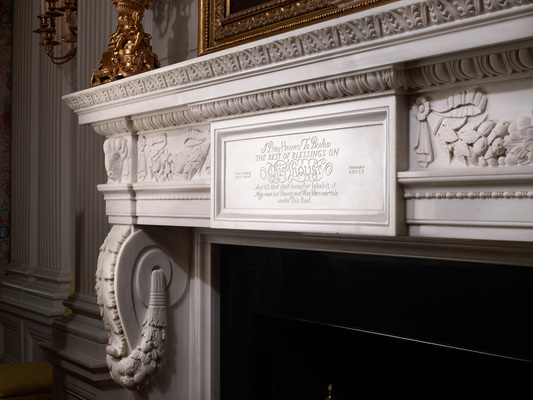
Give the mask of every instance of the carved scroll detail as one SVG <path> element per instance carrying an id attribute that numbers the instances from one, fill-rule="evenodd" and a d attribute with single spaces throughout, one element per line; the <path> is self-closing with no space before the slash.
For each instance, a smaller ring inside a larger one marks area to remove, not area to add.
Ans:
<path id="1" fill-rule="evenodd" d="M 417 99 L 412 111 L 418 122 L 418 134 L 414 150 L 417 154 L 419 166 L 425 168 L 433 161 L 432 136 L 449 153 L 450 163 L 455 157 L 466 165 L 487 166 L 526 165 L 533 162 L 533 126 L 531 117 L 525 116 L 519 118 L 517 122 L 500 121 L 498 122 L 488 119 L 488 115 L 484 114 L 487 102 L 486 96 L 476 90 L 470 89 L 451 96 L 444 100 L 432 103 L 423 97 Z"/>
<path id="2" fill-rule="evenodd" d="M 161 369 L 164 361 L 167 332 L 167 310 L 178 302 L 186 290 L 188 273 L 188 257 L 186 239 L 163 228 L 147 228 L 133 232 L 133 227 L 126 225 L 114 225 L 109 233 L 100 249 L 96 274 L 96 289 L 97 301 L 108 336 L 108 341 L 106 361 L 112 378 L 118 384 L 127 389 L 134 390 L 142 390 Z M 144 313 L 141 336 L 139 336 L 137 318 Z M 146 284 L 149 273 L 151 282 L 149 290 Z"/>
<path id="3" fill-rule="evenodd" d="M 106 348 L 107 355 L 106 360 L 111 376 L 116 383 L 128 389 L 142 389 L 148 382 L 151 376 L 160 370 L 164 357 L 164 351 L 166 316 L 164 273 L 158 269 L 152 272 L 152 278 L 150 302 L 143 326 L 142 340 L 140 345 L 127 356 L 128 347 L 122 320 L 118 311 L 115 280 L 118 255 L 131 232 L 131 226 L 116 225 L 112 228 L 100 250 L 96 275 L 96 286 L 97 300 L 102 318 L 108 334 L 109 344 Z"/>
<path id="4" fill-rule="evenodd" d="M 118 254 L 124 243 L 131 233 L 131 227 L 123 225 L 114 225 L 110 231 L 100 249 L 97 265 L 95 291 L 96 289 L 97 301 L 100 311 L 108 336 L 108 345 L 106 349 L 108 357 L 120 358 L 126 355 L 127 351 L 127 343 L 122 324 L 118 311 L 115 293 L 115 272 Z"/>

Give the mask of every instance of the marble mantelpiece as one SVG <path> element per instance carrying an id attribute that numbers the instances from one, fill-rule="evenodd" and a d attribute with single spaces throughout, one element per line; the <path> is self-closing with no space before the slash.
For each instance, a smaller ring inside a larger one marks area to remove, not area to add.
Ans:
<path id="1" fill-rule="evenodd" d="M 210 284 L 209 266 L 211 243 L 235 243 L 451 259 L 532 266 L 533 216 L 533 40 L 533 4 L 529 1 L 451 1 L 398 2 L 203 57 L 63 97 L 66 103 L 78 114 L 80 124 L 91 124 L 97 133 L 106 137 L 104 148 L 108 181 L 97 188 L 104 194 L 109 221 L 114 225 L 101 250 L 98 277 L 100 304 L 110 337 L 109 353 L 117 363 L 135 348 L 139 333 L 129 334 L 133 315 L 140 327 L 147 301 L 135 303 L 136 311 L 126 310 L 123 295 L 149 290 L 141 284 L 130 288 L 133 278 L 124 272 L 133 264 L 146 281 L 145 269 L 166 264 L 167 293 L 185 293 L 170 306 L 169 336 L 179 333 L 184 340 L 173 346 L 169 370 L 163 368 L 149 394 L 158 399 L 165 390 L 179 398 L 216 398 L 216 357 L 212 351 L 212 297 L 216 295 Z M 289 163 L 307 168 L 307 176 L 298 180 Z M 176 371 L 184 385 L 171 383 L 170 375 Z M 183 367 L 188 361 L 196 366 L 187 372 Z M 183 246 L 173 249 L 171 236 Z M 183 279 L 191 281 L 184 292 Z"/>
<path id="2" fill-rule="evenodd" d="M 532 53 L 529 31 L 532 9 L 524 0 L 497 5 L 490 2 L 472 3 L 467 10 L 448 4 L 441 9 L 431 2 L 412 2 L 407 5 L 393 4 L 278 37 L 160 69 L 140 76 L 65 96 L 64 100 L 78 115 L 80 124 L 90 123 L 98 133 L 106 136 L 109 182 L 99 187 L 105 195 L 110 222 L 204 227 L 219 226 L 213 211 L 212 171 L 213 139 L 218 123 L 226 127 L 242 124 L 241 119 L 254 117 L 263 124 L 299 112 L 313 114 L 313 107 L 336 104 L 347 109 L 364 108 L 368 99 L 391 98 L 405 102 L 394 118 L 387 121 L 394 143 L 388 151 L 399 156 L 389 173 L 396 174 L 406 196 L 391 205 L 395 215 L 406 207 L 407 215 L 395 223 L 397 233 L 406 230 L 399 225 L 407 223 L 409 235 L 481 238 L 532 239 L 530 215 L 531 186 L 526 185 L 531 176 L 531 165 L 479 167 L 474 160 L 465 166 L 459 147 L 468 153 L 479 135 L 470 138 L 468 144 L 452 132 L 450 140 L 461 139 L 458 144 L 441 140 L 443 129 L 419 140 L 431 146 L 433 161 L 425 165 L 417 160 L 415 147 L 420 127 L 437 130 L 436 119 L 441 118 L 457 132 L 474 127 L 483 118 L 496 122 L 509 121 L 513 127 L 520 122 L 527 131 L 525 116 L 530 116 Z M 470 227 L 479 223 L 475 233 L 464 225 L 465 214 L 442 219 L 448 207 L 441 201 L 444 194 L 453 211 L 458 199 L 477 199 L 461 201 L 461 205 L 479 203 L 482 198 L 493 199 L 482 203 L 486 212 L 467 222 Z M 431 98 L 432 110 L 428 124 L 410 111 L 412 107 L 424 107 L 424 101 Z M 202 163 L 201 170 L 182 172 L 191 166 L 192 151 Z M 469 90 L 483 104 L 460 103 Z M 454 96 L 457 100 L 444 111 L 439 104 Z M 438 204 L 439 222 L 432 223 L 431 210 Z M 496 182 L 507 181 L 510 174 L 515 182 L 506 188 Z M 387 198 L 396 198 L 396 188 L 393 184 Z M 503 216 L 502 209 L 515 211 L 507 218 Z M 469 191 L 464 188 L 468 181 L 476 183 Z M 516 146 L 528 152 L 525 142 Z M 479 185 L 480 175 L 488 185 Z M 506 236 L 493 233 L 501 228 Z M 110 160 L 111 154 L 121 160 Z M 490 220 L 495 222 L 485 229 Z"/>

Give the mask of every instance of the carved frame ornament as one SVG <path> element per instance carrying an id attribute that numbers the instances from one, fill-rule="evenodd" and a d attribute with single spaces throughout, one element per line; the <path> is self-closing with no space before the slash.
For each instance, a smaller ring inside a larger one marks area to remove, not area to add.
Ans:
<path id="1" fill-rule="evenodd" d="M 374 6 L 398 0 L 265 0 L 259 0 L 244 2 L 240 0 L 200 0 L 199 40 L 199 55 L 205 54 L 244 43 L 322 21 L 328 19 L 362 10 Z"/>

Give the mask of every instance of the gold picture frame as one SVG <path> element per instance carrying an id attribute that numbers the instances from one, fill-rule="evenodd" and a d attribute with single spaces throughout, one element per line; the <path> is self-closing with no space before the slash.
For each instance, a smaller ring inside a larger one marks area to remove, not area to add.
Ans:
<path id="1" fill-rule="evenodd" d="M 333 18 L 397 0 L 199 0 L 199 37 L 198 56 L 245 43 L 262 38 Z"/>

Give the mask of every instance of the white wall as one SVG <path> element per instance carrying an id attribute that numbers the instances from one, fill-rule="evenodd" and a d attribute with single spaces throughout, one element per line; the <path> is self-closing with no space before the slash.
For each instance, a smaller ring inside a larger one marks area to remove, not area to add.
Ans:
<path id="1" fill-rule="evenodd" d="M 61 95 L 89 88 L 91 76 L 107 46 L 109 37 L 117 27 L 117 14 L 109 0 L 78 0 L 78 51 L 76 59 L 61 66 L 53 65 L 39 45 L 40 37 L 32 31 L 38 28 L 39 21 L 36 17 L 41 11 L 41 0 L 14 0 L 12 136 L 12 180 L 11 207 L 12 223 L 11 260 L 0 280 L 0 361 L 26 361 L 42 358 L 35 343 L 51 339 L 53 319 L 64 314 L 63 301 L 75 291 L 75 299 L 84 298 L 83 303 L 94 303 L 94 276 L 99 249 L 109 229 L 105 216 L 103 200 L 95 186 L 106 181 L 102 148 L 103 138 L 93 134 L 90 126 L 78 127 L 76 115 L 61 101 Z M 196 56 L 198 4 L 196 0 L 154 0 L 144 18 L 145 31 L 153 36 L 152 45 L 163 66 Z M 66 331 L 72 319 L 58 325 Z M 80 301 L 70 301 L 69 305 L 73 307 Z M 39 334 L 29 334 L 29 327 Z"/>

